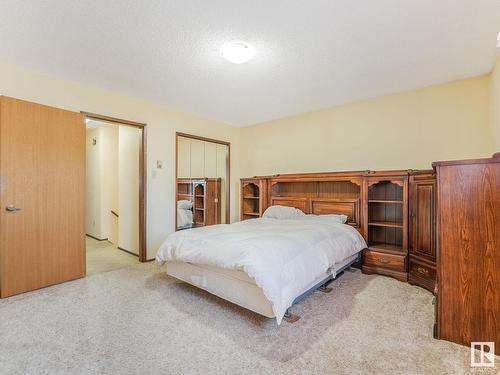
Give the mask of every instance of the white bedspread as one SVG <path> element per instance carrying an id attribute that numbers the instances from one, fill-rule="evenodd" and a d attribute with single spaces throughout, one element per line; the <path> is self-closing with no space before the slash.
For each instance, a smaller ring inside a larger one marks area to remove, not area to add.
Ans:
<path id="1" fill-rule="evenodd" d="M 178 208 L 177 211 L 177 226 L 179 227 L 183 227 L 187 225 L 193 224 L 193 212 L 190 210 Z"/>
<path id="2" fill-rule="evenodd" d="M 312 283 L 327 272 L 328 268 L 362 250 L 367 246 L 362 236 L 352 227 L 344 224 L 315 220 L 281 220 L 260 218 L 229 224 L 223 224 L 175 232 L 169 236 L 159 249 L 156 259 L 160 265 L 167 261 L 180 261 L 217 266 L 223 268 L 244 270 L 249 276 L 253 278 L 271 303 L 279 325 L 287 309 L 298 295 Z"/>

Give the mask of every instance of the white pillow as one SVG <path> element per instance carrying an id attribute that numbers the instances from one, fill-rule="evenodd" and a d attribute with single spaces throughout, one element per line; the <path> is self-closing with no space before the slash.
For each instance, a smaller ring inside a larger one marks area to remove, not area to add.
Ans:
<path id="1" fill-rule="evenodd" d="M 306 215 L 305 219 L 309 219 L 323 221 L 327 221 L 345 224 L 347 221 L 348 216 L 340 214 L 331 214 L 321 215 L 309 214 L 311 215 Z"/>
<path id="2" fill-rule="evenodd" d="M 177 208 L 180 209 L 189 210 L 192 208 L 193 204 L 194 203 L 188 200 L 179 200 L 177 203 Z"/>
<path id="3" fill-rule="evenodd" d="M 299 218 L 305 216 L 304 212 L 299 209 L 291 207 L 275 205 L 267 208 L 263 214 L 263 218 L 270 218 L 283 220 L 290 219 L 294 219 Z"/>

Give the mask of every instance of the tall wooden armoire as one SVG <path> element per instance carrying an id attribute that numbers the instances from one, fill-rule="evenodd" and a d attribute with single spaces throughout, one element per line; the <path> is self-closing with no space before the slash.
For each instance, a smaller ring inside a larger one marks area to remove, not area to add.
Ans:
<path id="1" fill-rule="evenodd" d="M 434 163 L 437 175 L 437 235 L 438 256 L 437 263 L 438 271 L 436 337 L 466 345 L 472 342 L 496 342 L 496 353 L 500 354 L 500 153 L 496 157 L 485 159 L 439 162 Z"/>

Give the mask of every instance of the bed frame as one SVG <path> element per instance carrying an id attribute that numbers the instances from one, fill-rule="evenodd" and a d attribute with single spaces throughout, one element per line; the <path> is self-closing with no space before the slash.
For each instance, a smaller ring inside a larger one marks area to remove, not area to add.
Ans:
<path id="1" fill-rule="evenodd" d="M 349 258 L 345 261 L 341 262 L 335 270 L 324 279 L 317 283 L 297 297 L 295 299 L 292 304 L 292 306 L 298 303 L 311 294 L 318 290 L 322 292 L 327 293 L 331 292 L 333 289 L 327 286 L 333 281 L 338 279 L 338 277 L 342 275 L 345 270 L 349 269 L 353 264 L 361 262 L 361 252 L 360 252 L 354 256 Z M 289 307 L 283 319 L 290 323 L 294 323 L 301 318 L 297 314 L 292 314 Z"/>
<path id="2" fill-rule="evenodd" d="M 269 318 L 275 317 L 270 301 L 266 298 L 261 288 L 256 284 L 254 279 L 250 278 L 243 270 L 230 270 L 212 266 L 182 262 L 167 262 L 167 274 L 179 280 L 195 286 L 221 298 L 252 311 Z M 323 275 L 306 287 L 294 300 L 292 305 L 296 304 L 317 290 L 326 293 L 330 292 L 332 289 L 328 287 L 328 284 L 339 277 L 344 271 L 360 260 L 361 253 L 358 253 L 336 264 L 332 267 Z M 283 319 L 291 324 L 295 322 L 301 318 L 291 313 L 289 308 Z"/>

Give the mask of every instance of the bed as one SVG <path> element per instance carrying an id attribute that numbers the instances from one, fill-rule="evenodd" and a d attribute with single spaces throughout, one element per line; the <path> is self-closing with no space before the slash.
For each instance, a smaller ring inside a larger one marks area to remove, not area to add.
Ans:
<path id="1" fill-rule="evenodd" d="M 364 239 L 356 229 L 349 225 L 342 223 L 342 215 L 305 215 L 295 208 L 283 207 L 277 211 L 295 210 L 295 214 L 276 217 L 272 215 L 231 224 L 223 224 L 175 232 L 167 238 L 158 251 L 156 259 L 159 266 L 166 264 L 167 274 L 269 318 L 276 318 L 279 325 L 288 309 L 310 291 L 316 289 L 335 277 L 359 258 L 359 254 L 366 246 Z"/>

